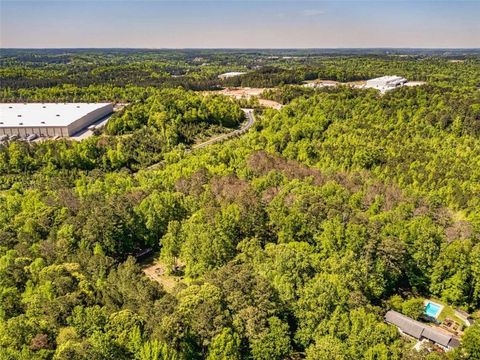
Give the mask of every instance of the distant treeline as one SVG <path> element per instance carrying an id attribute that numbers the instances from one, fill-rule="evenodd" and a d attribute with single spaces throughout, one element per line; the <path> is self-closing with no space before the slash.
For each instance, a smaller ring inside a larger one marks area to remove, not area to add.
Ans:
<path id="1" fill-rule="evenodd" d="M 296 52 L 292 51 L 278 52 L 252 51 L 243 53 L 238 51 L 151 51 L 105 50 L 105 52 L 89 50 L 49 51 L 5 50 L 0 59 L 0 89 L 48 88 L 66 85 L 85 87 L 94 85 L 155 87 L 159 88 L 180 86 L 186 89 L 197 90 L 210 90 L 225 86 L 271 87 L 286 84 L 299 84 L 304 81 L 319 78 L 344 82 L 362 80 L 387 74 L 395 74 L 403 76 L 410 80 L 417 80 L 433 82 L 445 82 L 471 86 L 480 86 L 479 70 L 480 63 L 473 50 L 445 52 L 406 52 L 399 55 L 395 53 L 374 53 L 360 56 L 342 55 L 328 56 L 319 52 Z M 220 73 L 240 69 L 248 74 L 223 81 L 217 78 Z"/>

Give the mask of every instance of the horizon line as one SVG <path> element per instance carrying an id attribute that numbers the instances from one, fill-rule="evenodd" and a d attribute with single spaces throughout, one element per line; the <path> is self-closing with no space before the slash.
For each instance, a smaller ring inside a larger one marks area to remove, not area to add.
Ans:
<path id="1" fill-rule="evenodd" d="M 73 50 L 86 50 L 93 49 L 116 50 L 126 50 L 130 49 L 135 50 L 365 50 L 369 49 L 376 50 L 401 50 L 405 49 L 412 50 L 480 50 L 480 47 L 377 47 L 379 46 L 373 47 L 0 47 L 0 50 L 62 50 L 66 49 Z"/>

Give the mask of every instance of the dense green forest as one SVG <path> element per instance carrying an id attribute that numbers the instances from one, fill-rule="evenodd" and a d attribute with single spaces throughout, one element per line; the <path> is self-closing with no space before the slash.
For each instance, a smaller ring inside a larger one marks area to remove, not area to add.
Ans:
<path id="1" fill-rule="evenodd" d="M 145 92 L 131 87 L 180 87 L 193 90 L 211 90 L 226 86 L 272 87 L 284 84 L 298 84 L 305 80 L 320 78 L 344 82 L 362 80 L 386 74 L 398 74 L 413 80 L 462 85 L 480 85 L 478 51 L 438 51 L 430 50 L 404 51 L 400 54 L 390 51 L 365 51 L 359 54 L 354 51 L 335 51 L 307 50 L 289 51 L 201 50 L 169 51 L 93 50 L 47 50 L 34 52 L 26 50 L 4 50 L 0 59 L 0 101 L 36 101 L 50 99 L 70 99 L 66 96 L 83 99 L 102 98 L 106 100 L 132 100 Z M 216 76 L 227 71 L 244 71 L 245 75 L 220 81 Z"/>
<path id="2" fill-rule="evenodd" d="M 465 330 L 461 347 L 448 353 L 412 350 L 413 344 L 382 319 L 386 311 L 393 308 L 417 319 L 423 310 L 423 298 L 431 297 L 480 316 L 480 62 L 478 54 L 449 54 L 409 53 L 405 56 L 299 53 L 202 51 L 195 52 L 75 51 L 69 54 L 11 50 L 1 56 L 1 101 L 103 101 L 128 102 L 108 123 L 103 133 L 79 142 L 63 140 L 32 143 L 13 141 L 0 145 L 0 359 L 266 359 L 480 359 L 480 321 Z M 188 148 L 200 137 L 237 128 L 245 118 L 238 102 L 223 96 L 202 94 L 191 89 L 208 89 L 224 85 L 275 87 L 263 94 L 286 105 L 280 110 L 264 109 L 256 113 L 255 127 L 240 137 L 192 151 Z M 390 72 L 429 83 L 418 87 L 405 87 L 385 93 L 342 86 L 315 90 L 293 85 L 317 77 L 343 81 L 360 80 Z M 148 278 L 142 270 L 144 260 L 135 255 L 151 248 L 175 285 L 170 287 Z M 220 72 L 249 69 L 249 74 L 221 83 L 216 77 Z"/>

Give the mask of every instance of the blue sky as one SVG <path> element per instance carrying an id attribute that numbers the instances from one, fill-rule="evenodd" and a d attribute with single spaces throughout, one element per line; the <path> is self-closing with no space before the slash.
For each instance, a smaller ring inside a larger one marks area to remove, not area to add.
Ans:
<path id="1" fill-rule="evenodd" d="M 357 0 L 315 1 L 250 1 L 220 0 L 215 1 L 109 0 L 86 1 L 72 0 L 45 1 L 41 0 L 0 0 L 0 47 L 111 47 L 158 48 L 284 48 L 391 47 L 480 47 L 480 0 L 394 0 L 372 1 Z"/>

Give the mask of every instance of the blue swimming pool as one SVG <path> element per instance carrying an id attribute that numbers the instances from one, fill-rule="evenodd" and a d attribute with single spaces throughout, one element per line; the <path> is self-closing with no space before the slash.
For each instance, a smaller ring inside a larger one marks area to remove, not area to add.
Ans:
<path id="1" fill-rule="evenodd" d="M 425 308 L 425 314 L 430 317 L 436 318 L 439 314 L 442 307 L 441 305 L 432 302 L 428 302 Z"/>

